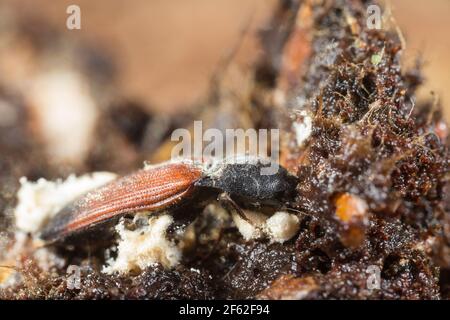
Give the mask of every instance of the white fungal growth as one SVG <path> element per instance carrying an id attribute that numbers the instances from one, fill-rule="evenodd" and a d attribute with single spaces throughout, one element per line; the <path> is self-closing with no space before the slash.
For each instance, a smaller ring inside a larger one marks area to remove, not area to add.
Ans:
<path id="1" fill-rule="evenodd" d="M 261 213 L 256 212 L 246 211 L 246 216 L 251 222 L 245 220 L 240 216 L 236 213 L 232 213 L 232 217 L 235 224 L 241 234 L 245 240 L 258 239 L 264 237 L 264 224 L 267 217 Z"/>
<path id="2" fill-rule="evenodd" d="M 126 229 L 123 220 L 115 227 L 120 236 L 120 240 L 117 246 L 117 258 L 108 260 L 102 271 L 108 274 L 118 273 L 125 274 L 137 270 L 143 270 L 150 266 L 160 263 L 166 268 L 172 268 L 178 264 L 182 255 L 181 250 L 172 242 L 166 238 L 166 233 L 167 229 L 173 221 L 173 217 L 169 215 L 163 215 L 149 218 L 148 225 L 132 231 Z"/>
<path id="3" fill-rule="evenodd" d="M 64 181 L 60 180 L 54 181 L 48 181 L 42 178 L 35 182 L 30 182 L 24 176 L 20 180 L 21 186 L 17 194 L 18 202 L 14 212 L 16 225 L 19 231 L 33 233 L 37 232 L 47 221 L 58 213 L 64 206 L 83 194 L 102 185 L 116 178 L 116 174 L 105 172 L 96 172 L 78 177 L 71 175 Z"/>
<path id="4" fill-rule="evenodd" d="M 268 219 L 266 221 L 266 231 L 272 240 L 272 241 L 282 243 L 292 238 L 296 234 L 299 229 L 299 219 L 296 215 L 290 214 L 286 212 L 281 211 L 277 212 Z"/>
<path id="5" fill-rule="evenodd" d="M 302 116 L 302 121 L 299 121 L 293 122 L 293 128 L 295 132 L 296 136 L 297 146 L 301 147 L 305 141 L 309 138 L 312 132 L 312 119 L 305 110 L 301 110 L 303 111 L 300 111 L 299 115 Z"/>
<path id="6" fill-rule="evenodd" d="M 267 237 L 273 242 L 277 242 L 282 243 L 292 238 L 298 232 L 300 223 L 299 218 L 295 215 L 282 211 L 276 212 L 273 216 L 269 217 L 261 213 L 246 211 L 246 216 L 249 221 L 245 220 L 237 214 L 233 213 L 232 217 L 239 231 L 245 240 L 259 239 L 263 237 Z"/>

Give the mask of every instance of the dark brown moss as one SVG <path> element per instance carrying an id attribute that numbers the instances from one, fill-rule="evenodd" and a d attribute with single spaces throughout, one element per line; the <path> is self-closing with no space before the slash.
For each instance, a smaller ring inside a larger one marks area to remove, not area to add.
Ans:
<path id="1" fill-rule="evenodd" d="M 437 264 L 419 244 L 427 240 L 442 242 L 442 213 L 440 207 L 443 196 L 442 187 L 448 167 L 448 153 L 445 144 L 437 138 L 433 126 L 438 108 L 414 104 L 414 91 L 421 82 L 420 72 L 416 69 L 404 73 L 401 67 L 401 40 L 396 32 L 387 28 L 380 30 L 368 30 L 365 23 L 365 5 L 357 1 L 332 1 L 326 7 L 304 3 L 311 8 L 315 29 L 320 31 L 312 39 L 312 54 L 302 75 L 303 83 L 292 95 L 291 109 L 308 109 L 313 115 L 313 132 L 308 142 L 303 146 L 291 148 L 291 154 L 298 154 L 298 175 L 301 182 L 298 187 L 297 207 L 312 216 L 304 225 L 297 241 L 298 276 L 313 275 L 320 285 L 315 297 L 330 298 L 439 298 L 439 270 Z M 356 249 L 347 248 L 340 239 L 342 224 L 335 219 L 334 195 L 345 192 L 358 196 L 369 205 L 370 223 L 364 244 Z M 365 290 L 365 271 L 372 264 L 382 268 L 382 290 L 374 294 Z M 351 20 L 358 31 L 355 35 L 344 28 Z M 381 58 L 379 64 L 372 63 L 374 54 Z M 336 49 L 330 52 L 325 49 L 331 42 Z"/>

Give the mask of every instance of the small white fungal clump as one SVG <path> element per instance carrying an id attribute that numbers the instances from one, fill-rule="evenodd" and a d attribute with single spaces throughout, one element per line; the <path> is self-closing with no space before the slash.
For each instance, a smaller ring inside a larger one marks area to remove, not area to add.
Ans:
<path id="1" fill-rule="evenodd" d="M 232 217 L 238 230 L 241 234 L 245 240 L 258 239 L 262 238 L 264 235 L 264 224 L 267 218 L 264 214 L 256 212 L 250 211 L 246 211 L 245 213 L 247 217 L 251 222 L 245 220 L 240 216 L 236 213 L 232 213 Z"/>
<path id="2" fill-rule="evenodd" d="M 305 141 L 309 138 L 312 132 L 312 119 L 305 110 L 301 110 L 299 114 L 304 119 L 300 122 L 293 122 L 293 128 L 295 132 L 296 136 L 297 146 L 301 147 Z"/>
<path id="3" fill-rule="evenodd" d="M 64 181 L 60 180 L 54 181 L 48 181 L 42 178 L 35 182 L 30 182 L 24 176 L 20 180 L 21 186 L 17 194 L 18 202 L 14 212 L 16 225 L 19 231 L 31 233 L 35 233 L 51 218 L 59 212 L 64 206 L 83 194 L 102 185 L 116 178 L 115 174 L 107 172 L 96 172 L 78 177 L 71 175 Z"/>
<path id="4" fill-rule="evenodd" d="M 278 242 L 282 243 L 292 238 L 296 234 L 299 229 L 299 219 L 296 215 L 290 214 L 286 212 L 281 211 L 277 212 L 268 219 L 266 221 L 266 231 L 274 242 Z"/>
<path id="5" fill-rule="evenodd" d="M 299 219 L 296 215 L 281 211 L 277 212 L 270 217 L 268 217 L 261 213 L 246 211 L 246 216 L 251 222 L 245 220 L 237 214 L 233 213 L 233 219 L 239 231 L 245 240 L 258 239 L 264 237 L 268 237 L 273 242 L 277 242 L 282 243 L 292 238 L 298 232 L 300 223 Z"/>
<path id="6" fill-rule="evenodd" d="M 143 270 L 158 263 L 167 268 L 172 268 L 178 264 L 182 255 L 180 248 L 166 238 L 166 230 L 173 221 L 173 217 L 169 215 L 161 215 L 163 216 L 151 217 L 148 221 L 148 225 L 132 231 L 126 229 L 123 220 L 116 226 L 116 230 L 121 238 L 117 246 L 117 258 L 108 260 L 102 271 L 108 274 L 118 273 L 125 274 L 135 270 Z"/>

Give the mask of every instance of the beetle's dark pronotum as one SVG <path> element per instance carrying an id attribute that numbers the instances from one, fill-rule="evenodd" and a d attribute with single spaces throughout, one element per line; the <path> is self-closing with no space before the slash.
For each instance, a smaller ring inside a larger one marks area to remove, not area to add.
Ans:
<path id="1" fill-rule="evenodd" d="M 48 241 L 58 241 L 72 235 L 91 231 L 109 220 L 141 211 L 146 211 L 153 213 L 168 210 L 189 201 L 196 201 L 203 204 L 202 198 L 207 201 L 229 199 L 238 212 L 243 215 L 235 202 L 257 207 L 277 209 L 282 208 L 294 191 L 296 184 L 296 179 L 280 166 L 275 174 L 269 175 L 261 175 L 261 169 L 264 165 L 259 160 L 230 163 L 225 161 L 211 168 L 206 166 L 184 161 L 167 163 L 141 170 L 113 181 L 99 188 L 89 192 L 66 206 L 47 223 L 41 232 L 41 238 Z"/>

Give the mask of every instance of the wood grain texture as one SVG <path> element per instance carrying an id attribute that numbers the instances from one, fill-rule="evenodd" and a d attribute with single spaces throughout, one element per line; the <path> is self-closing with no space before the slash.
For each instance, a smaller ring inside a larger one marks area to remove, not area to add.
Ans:
<path id="1" fill-rule="evenodd" d="M 147 169 L 141 170 L 113 181 L 99 188 L 89 192 L 68 205 L 59 212 L 44 228 L 41 233 L 41 238 L 45 240 L 54 240 L 96 225 L 109 219 L 138 211 L 159 211 L 177 203 L 191 192 L 194 184 L 201 176 L 201 169 L 182 163 L 174 163 Z"/>

